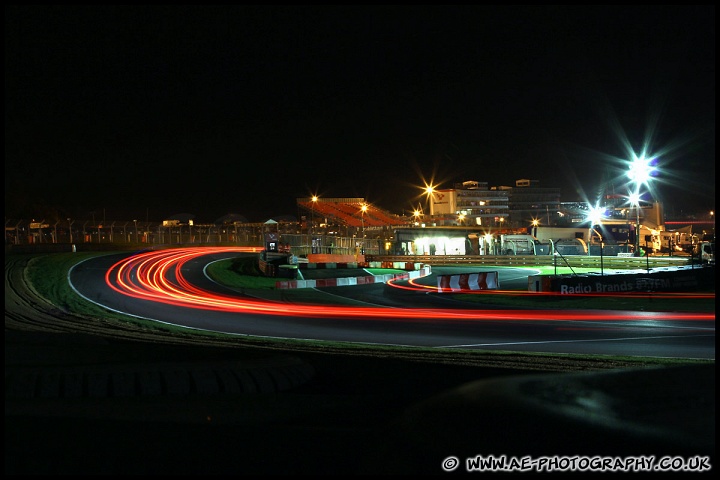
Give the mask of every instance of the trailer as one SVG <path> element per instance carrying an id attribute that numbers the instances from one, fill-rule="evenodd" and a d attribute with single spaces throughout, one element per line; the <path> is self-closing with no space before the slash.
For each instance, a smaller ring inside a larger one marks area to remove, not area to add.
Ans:
<path id="1" fill-rule="evenodd" d="M 673 253 L 677 252 L 692 253 L 694 248 L 701 241 L 698 235 L 690 232 L 676 231 L 659 231 L 660 236 L 661 252 L 666 253 Z"/>
<path id="2" fill-rule="evenodd" d="M 561 240 L 572 240 L 577 238 L 587 240 L 588 232 L 588 227 L 581 228 L 577 227 L 557 227 L 537 226 L 528 228 L 528 233 L 534 236 L 539 242 L 549 242 L 551 241 L 556 243 Z"/>
<path id="3" fill-rule="evenodd" d="M 622 222 L 614 222 L 610 221 L 582 227 L 552 227 L 534 226 L 529 228 L 541 243 L 551 243 L 558 252 L 563 255 L 604 255 L 614 256 L 621 254 L 626 254 L 632 250 L 635 240 L 635 229 L 633 224 Z M 640 246 L 651 252 L 660 249 L 660 241 L 659 232 L 641 226 Z"/>
<path id="4" fill-rule="evenodd" d="M 549 255 L 553 252 L 551 242 L 542 242 L 532 235 L 520 234 L 509 234 L 500 236 L 500 253 L 503 255 Z"/>
<path id="5" fill-rule="evenodd" d="M 563 256 L 576 255 L 588 255 L 589 251 L 588 246 L 584 240 L 580 238 L 575 238 L 571 239 L 563 239 L 553 242 L 554 249 L 558 254 Z"/>

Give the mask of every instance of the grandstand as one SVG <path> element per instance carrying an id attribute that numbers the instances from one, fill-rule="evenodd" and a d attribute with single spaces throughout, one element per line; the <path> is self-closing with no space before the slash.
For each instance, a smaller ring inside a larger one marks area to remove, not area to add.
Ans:
<path id="1" fill-rule="evenodd" d="M 378 227 L 399 227 L 408 225 L 410 220 L 367 203 L 363 198 L 321 198 L 314 202 L 309 198 L 299 198 L 296 205 L 309 215 L 327 219 L 328 222 L 344 226 L 359 228 L 363 226 L 367 228 Z M 363 204 L 367 207 L 364 214 L 362 208 Z"/>

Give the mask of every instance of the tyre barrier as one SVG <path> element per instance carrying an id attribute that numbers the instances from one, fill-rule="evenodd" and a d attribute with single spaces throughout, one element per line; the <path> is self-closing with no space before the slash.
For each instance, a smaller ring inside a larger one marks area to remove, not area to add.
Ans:
<path id="1" fill-rule="evenodd" d="M 478 273 L 472 273 L 448 275 L 442 275 L 438 276 L 438 292 L 456 292 L 482 290 L 495 289 L 499 288 L 498 272 L 482 272 Z"/>

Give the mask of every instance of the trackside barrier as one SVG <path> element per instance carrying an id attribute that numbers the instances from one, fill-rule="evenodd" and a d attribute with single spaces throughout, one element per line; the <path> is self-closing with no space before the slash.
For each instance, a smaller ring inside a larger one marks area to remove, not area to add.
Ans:
<path id="1" fill-rule="evenodd" d="M 701 289 L 715 289 L 715 268 L 706 266 L 700 267 L 682 266 L 680 267 L 663 267 L 652 269 L 648 272 L 640 270 L 616 271 L 604 274 L 599 272 L 580 275 L 536 275 L 528 277 L 528 291 L 535 292 L 556 292 L 562 295 L 570 294 L 637 292 L 678 291 L 686 292 Z"/>
<path id="2" fill-rule="evenodd" d="M 376 261 L 372 262 L 333 262 L 315 263 L 317 262 L 302 263 L 298 264 L 300 269 L 328 269 L 339 268 L 343 269 L 364 268 L 380 268 L 404 270 L 411 271 L 418 270 L 423 267 L 423 263 L 415 262 L 383 261 L 384 262 Z"/>
<path id="3" fill-rule="evenodd" d="M 387 256 L 369 255 L 365 257 L 369 263 L 382 262 L 408 261 L 410 256 L 412 261 L 439 266 L 444 265 L 453 266 L 462 265 L 485 266 L 544 266 L 600 268 L 602 264 L 607 269 L 630 269 L 635 268 L 644 269 L 671 266 L 689 265 L 693 263 L 698 264 L 698 260 L 687 256 L 652 256 L 638 257 L 571 255 L 562 258 L 552 255 L 530 255 L 526 256 L 516 255 L 445 255 Z"/>
<path id="4" fill-rule="evenodd" d="M 499 287 L 498 272 L 481 272 L 479 273 L 472 273 L 449 275 L 442 275 L 438 276 L 438 292 L 451 292 L 496 289 Z"/>
<path id="5" fill-rule="evenodd" d="M 349 262 L 345 263 L 341 262 L 326 262 L 322 263 L 311 263 L 299 264 L 301 269 L 321 269 L 344 268 L 360 268 L 360 264 L 356 262 Z"/>
<path id="6" fill-rule="evenodd" d="M 317 288 L 341 286 L 363 285 L 377 283 L 385 283 L 395 280 L 404 280 L 422 277 L 431 274 L 430 266 L 425 266 L 417 270 L 401 274 L 388 274 L 373 276 L 348 277 L 338 278 L 307 280 L 300 280 L 280 281 L 276 282 L 276 289 L 282 289 L 311 288 Z"/>
<path id="7" fill-rule="evenodd" d="M 363 255 L 332 254 L 309 254 L 307 257 L 309 263 L 321 264 L 328 263 L 349 263 L 354 262 L 361 263 L 365 262 L 365 256 Z"/>

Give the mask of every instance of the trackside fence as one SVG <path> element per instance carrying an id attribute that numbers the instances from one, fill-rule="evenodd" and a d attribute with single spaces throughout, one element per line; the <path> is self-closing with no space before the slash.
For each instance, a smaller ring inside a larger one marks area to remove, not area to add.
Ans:
<path id="1" fill-rule="evenodd" d="M 366 255 L 366 261 L 401 262 L 409 262 L 427 264 L 436 266 L 445 265 L 464 265 L 513 266 L 545 266 L 590 268 L 623 269 L 643 269 L 689 265 L 695 264 L 700 267 L 698 259 L 687 256 L 678 256 L 674 257 L 664 256 L 628 257 L 589 256 L 585 255 L 570 256 L 536 255 L 521 256 L 511 255 L 464 255 L 390 256 L 384 256 Z"/>

